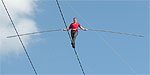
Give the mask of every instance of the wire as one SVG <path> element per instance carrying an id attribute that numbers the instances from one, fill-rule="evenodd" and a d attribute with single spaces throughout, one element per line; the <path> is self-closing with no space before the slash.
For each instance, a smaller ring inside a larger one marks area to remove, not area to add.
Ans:
<path id="1" fill-rule="evenodd" d="M 145 37 L 142 35 L 140 35 L 128 33 L 118 32 L 116 32 L 108 30 L 96 29 L 89 29 L 87 30 L 96 31 L 104 32 L 115 33 L 116 34 L 127 35 L 139 37 Z"/>
<path id="2" fill-rule="evenodd" d="M 28 53 L 20 37 L 18 32 L 12 19 L 6 6 L 3 0 L 1 0 L 2 3 L 4 7 L 9 18 L 15 31 L 17 35 L 19 40 L 20 40 L 22 46 L 29 61 L 32 67 L 34 72 L 35 72 L 35 75 L 37 75 L 36 69 L 35 68 L 31 60 L 31 58 L 30 58 Z"/>
<path id="3" fill-rule="evenodd" d="M 97 32 L 96 33 L 104 42 L 113 52 L 114 54 L 118 56 L 123 63 L 127 65 L 132 72 L 136 75 L 137 74 L 133 67 L 121 56 L 119 52 L 117 52 L 117 50 L 110 45 L 107 40 L 104 39 L 104 37 L 98 35 Z M 85 17 L 83 17 L 72 7 L 68 4 L 67 5 L 79 16 L 80 16 L 83 21 L 88 25 L 90 25 L 84 18 Z M 91 27 L 92 26 L 90 26 L 90 27 Z M 143 35 L 143 37 L 144 37 L 144 36 Z"/>
<path id="4" fill-rule="evenodd" d="M 62 18 L 66 28 L 67 30 L 67 25 L 65 19 L 63 15 L 63 13 L 59 4 L 59 2 L 60 1 L 56 0 L 57 5 Z M 79 64 L 82 71 L 83 75 L 85 75 L 85 73 L 81 63 L 77 52 L 75 48 L 74 47 L 74 52 L 77 58 Z M 71 42 L 72 42 L 72 39 L 70 35 L 69 31 L 67 31 L 69 37 Z"/>
<path id="5" fill-rule="evenodd" d="M 75 48 L 74 47 L 74 52 L 77 58 L 79 64 L 83 73 L 83 75 L 86 75 L 84 71 L 83 67 L 81 63 L 77 52 Z"/>
<path id="6" fill-rule="evenodd" d="M 19 36 L 23 36 L 27 35 L 38 34 L 48 32 L 61 31 L 61 29 L 58 29 L 54 30 L 48 30 L 36 32 L 28 33 L 20 34 Z M 14 35 L 10 36 L 7 36 L 7 38 L 11 38 L 16 37 L 19 35 Z"/>
<path id="7" fill-rule="evenodd" d="M 145 37 L 142 35 L 133 34 L 129 33 L 117 32 L 108 30 L 98 29 L 89 29 L 87 30 L 93 31 L 97 31 L 98 33 L 98 31 L 102 32 L 106 32 L 118 34 L 128 35 L 132 36 L 141 37 Z M 72 7 L 67 3 L 66 3 L 72 10 L 73 11 L 83 19 L 87 24 L 89 24 L 85 21 L 87 20 L 84 20 L 84 18 Z"/>
<path id="8" fill-rule="evenodd" d="M 56 0 L 57 5 L 60 13 L 63 21 L 66 29 L 67 29 L 67 25 L 62 11 L 60 6 L 58 0 Z M 72 41 L 69 31 L 67 31 L 68 34 L 71 42 L 72 42 Z"/>

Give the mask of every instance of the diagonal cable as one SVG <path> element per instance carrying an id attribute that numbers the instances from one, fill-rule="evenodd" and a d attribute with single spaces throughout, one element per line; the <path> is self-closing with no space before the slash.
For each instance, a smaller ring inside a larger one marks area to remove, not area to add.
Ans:
<path id="1" fill-rule="evenodd" d="M 67 29 L 67 25 L 62 11 L 60 6 L 58 0 L 56 0 L 57 5 L 60 13 L 63 21 L 66 29 Z M 68 34 L 71 42 L 72 42 L 72 41 L 69 31 L 67 31 Z"/>
<path id="2" fill-rule="evenodd" d="M 79 64 L 83 73 L 83 75 L 87 75 L 85 73 L 82 65 L 77 52 L 75 48 L 74 47 L 74 52 L 77 58 Z"/>
<path id="3" fill-rule="evenodd" d="M 28 53 L 24 45 L 22 40 L 21 39 L 17 30 L 13 21 L 7 8 L 3 0 L 1 0 L 2 3 L 4 7 L 9 18 L 16 33 L 18 37 L 18 39 L 19 39 L 22 46 L 29 61 L 32 67 L 34 72 L 35 72 L 35 75 L 37 75 L 36 69 L 35 68 L 31 60 L 31 58 L 30 58 Z"/>
<path id="4" fill-rule="evenodd" d="M 62 18 L 66 28 L 67 30 L 67 26 L 63 13 L 59 4 L 59 2 L 60 1 L 56 0 L 57 5 Z M 80 60 L 77 52 L 75 48 L 74 47 L 74 52 L 77 58 L 79 64 L 82 72 L 83 74 L 84 75 L 85 75 L 85 73 Z M 67 31 L 69 37 L 71 42 L 72 42 L 72 39 L 70 35 L 69 31 Z"/>

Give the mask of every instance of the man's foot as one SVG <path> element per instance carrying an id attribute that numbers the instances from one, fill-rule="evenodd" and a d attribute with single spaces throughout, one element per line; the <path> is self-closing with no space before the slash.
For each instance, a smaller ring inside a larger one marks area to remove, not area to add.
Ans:
<path id="1" fill-rule="evenodd" d="M 71 43 L 73 48 L 75 48 L 75 43 Z"/>
<path id="2" fill-rule="evenodd" d="M 75 48 L 75 45 L 72 45 L 73 48 Z"/>

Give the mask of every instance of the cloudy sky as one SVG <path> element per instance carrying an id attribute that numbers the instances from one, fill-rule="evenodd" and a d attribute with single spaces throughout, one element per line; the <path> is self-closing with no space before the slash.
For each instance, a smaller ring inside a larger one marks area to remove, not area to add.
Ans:
<path id="1" fill-rule="evenodd" d="M 14 22 L 19 33 L 23 33 L 37 31 L 38 27 L 37 29 L 36 22 L 31 18 L 34 17 L 34 12 L 36 9 L 36 3 L 35 5 L 34 0 L 14 0 L 12 1 L 8 0 L 4 0 L 4 2 L 5 2 L 9 12 L 10 12 L 10 14 Z M 1 7 L 0 8 L 1 12 L 0 10 L 0 33 L 1 31 L 0 40 L 0 55 L 4 55 L 5 53 L 5 55 L 9 53 L 20 53 L 24 50 L 20 49 L 22 48 L 20 45 L 20 41 L 19 43 L 18 39 L 12 39 L 14 40 L 6 38 L 9 35 L 16 35 L 16 34 L 12 25 L 11 24 L 11 23 L 2 4 L 3 3 L 0 3 Z M 23 37 L 22 40 L 24 42 L 25 46 L 27 46 L 32 37 L 30 36 L 26 37 Z"/>

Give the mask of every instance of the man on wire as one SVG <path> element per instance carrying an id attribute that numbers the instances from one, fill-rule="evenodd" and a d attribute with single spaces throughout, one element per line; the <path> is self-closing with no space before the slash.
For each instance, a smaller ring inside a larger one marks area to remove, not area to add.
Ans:
<path id="1" fill-rule="evenodd" d="M 68 31 L 71 30 L 71 35 L 72 39 L 71 43 L 73 48 L 75 48 L 75 41 L 78 34 L 78 28 L 80 28 L 82 30 L 86 31 L 87 29 L 83 27 L 78 23 L 76 18 L 73 18 L 73 23 L 71 23 L 69 27 L 66 29 L 64 29 L 64 31 Z"/>

